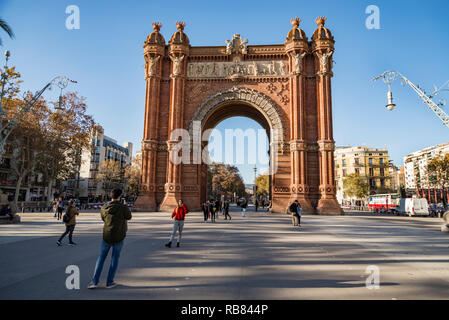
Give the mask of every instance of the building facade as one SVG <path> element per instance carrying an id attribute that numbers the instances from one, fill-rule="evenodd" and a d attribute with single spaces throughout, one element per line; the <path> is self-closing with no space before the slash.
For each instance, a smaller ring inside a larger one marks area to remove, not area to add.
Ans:
<path id="1" fill-rule="evenodd" d="M 333 74 L 334 37 L 325 26 L 326 17 L 320 17 L 316 19 L 317 27 L 309 41 L 304 31 L 299 28 L 300 18 L 291 19 L 292 26 L 283 44 L 261 45 L 247 45 L 248 40 L 243 40 L 239 34 L 234 34 L 231 40 L 226 40 L 226 45 L 193 47 L 184 31 L 185 23 L 177 22 L 177 28 L 167 45 L 160 31 L 162 24 L 153 23 L 154 31 L 147 38 L 144 44 L 146 99 L 142 148 L 142 180 L 141 191 L 134 208 L 140 210 L 171 210 L 181 198 L 192 210 L 200 208 L 200 204 L 207 198 L 207 165 L 197 158 L 195 151 L 190 151 L 186 158 L 191 159 L 182 163 L 175 162 L 173 151 L 179 146 L 178 137 L 171 136 L 175 129 L 186 129 L 192 138 L 199 137 L 225 119 L 234 116 L 244 116 L 255 120 L 267 131 L 270 141 L 270 152 L 272 172 L 270 176 L 272 211 L 285 213 L 292 200 L 299 200 L 305 213 L 320 214 L 343 214 L 335 196 L 333 156 L 334 148 L 332 121 L 331 81 Z M 205 147 L 206 141 L 200 147 Z"/>
<path id="2" fill-rule="evenodd" d="M 365 147 L 354 147 L 348 146 L 346 147 L 337 147 L 334 156 L 334 163 L 336 171 L 337 198 L 340 204 L 357 204 L 354 202 L 365 200 L 363 199 L 354 199 L 345 194 L 343 181 L 346 176 L 350 174 L 357 174 L 365 178 L 370 188 L 370 194 L 381 193 L 385 192 L 391 188 L 389 168 L 389 158 L 387 149 L 381 149 Z"/>
<path id="3" fill-rule="evenodd" d="M 102 183 L 96 180 L 101 165 L 106 161 L 115 161 L 119 163 L 122 170 L 131 164 L 133 148 L 133 144 L 129 142 L 119 145 L 116 140 L 104 135 L 104 131 L 102 127 L 97 127 L 92 130 L 91 137 L 91 145 L 87 148 L 83 149 L 81 156 L 81 164 L 79 172 L 75 179 L 66 180 L 64 194 L 67 196 L 78 196 L 85 199 L 93 200 L 105 195 L 105 191 L 103 188 Z"/>
<path id="4" fill-rule="evenodd" d="M 429 186 L 427 174 L 427 168 L 428 164 L 431 160 L 439 155 L 443 156 L 449 152 L 449 142 L 447 143 L 441 144 L 423 149 L 412 153 L 404 157 L 405 177 L 405 185 L 408 190 L 412 190 L 424 188 L 427 189 L 433 186 Z"/>

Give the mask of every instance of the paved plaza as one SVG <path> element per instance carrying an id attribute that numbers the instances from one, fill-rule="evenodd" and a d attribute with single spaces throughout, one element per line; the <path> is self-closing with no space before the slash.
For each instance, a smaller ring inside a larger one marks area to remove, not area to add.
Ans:
<path id="1" fill-rule="evenodd" d="M 106 261 L 99 288 L 94 290 L 87 289 L 99 251 L 102 234 L 102 223 L 99 213 L 80 213 L 74 235 L 75 247 L 67 246 L 67 237 L 62 248 L 56 245 L 57 238 L 64 229 L 63 223 L 55 221 L 51 213 L 24 213 L 21 224 L 0 225 L 0 299 L 214 299 L 226 300 L 249 299 L 447 299 L 449 295 L 449 235 L 439 232 L 441 222 L 438 218 L 382 216 L 355 214 L 343 216 L 304 216 L 301 231 L 291 225 L 291 218 L 287 215 L 272 215 L 266 212 L 254 212 L 252 207 L 244 218 L 233 208 L 232 221 L 223 220 L 221 215 L 215 224 L 203 222 L 201 213 L 193 212 L 188 215 L 180 248 L 173 247 L 169 249 L 164 246 L 170 234 L 172 222 L 168 213 L 133 213 L 116 278 L 117 288 L 109 289 L 104 288 L 110 257 Z M 81 286 L 79 290 L 66 290 L 66 268 L 71 264 L 80 268 Z M 380 272 L 380 289 L 366 288 L 366 267 L 376 265 Z"/>

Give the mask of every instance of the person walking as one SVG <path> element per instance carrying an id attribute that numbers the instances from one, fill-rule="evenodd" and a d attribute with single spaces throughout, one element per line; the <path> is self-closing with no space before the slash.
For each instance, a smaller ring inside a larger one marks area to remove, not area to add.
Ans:
<path id="1" fill-rule="evenodd" d="M 290 205 L 289 210 L 292 216 L 292 222 L 293 226 L 297 226 L 299 225 L 298 218 L 298 207 L 299 203 L 298 200 L 296 200 Z"/>
<path id="2" fill-rule="evenodd" d="M 54 219 L 55 218 L 57 217 L 58 203 L 58 202 L 55 198 L 52 203 L 52 207 L 54 215 Z"/>
<path id="3" fill-rule="evenodd" d="M 302 212 L 302 208 L 299 202 L 297 204 L 297 212 L 298 226 L 301 227 L 301 220 Z"/>
<path id="4" fill-rule="evenodd" d="M 207 202 L 204 202 L 202 205 L 202 209 L 204 218 L 204 222 L 207 223 L 208 218 L 209 214 L 209 207 Z"/>
<path id="5" fill-rule="evenodd" d="M 77 209 L 73 200 L 70 200 L 67 207 L 66 214 L 68 218 L 66 222 L 65 223 L 66 227 L 66 231 L 61 235 L 57 242 L 57 245 L 60 246 L 62 245 L 61 241 L 62 241 L 64 237 L 68 234 L 69 236 L 69 246 L 73 246 L 77 244 L 73 242 L 72 238 L 76 223 L 76 216 L 80 214 L 79 213 Z"/>
<path id="6" fill-rule="evenodd" d="M 64 209 L 64 205 L 62 197 L 59 197 L 57 207 L 57 220 L 60 220 L 62 218 L 62 214 Z"/>
<path id="7" fill-rule="evenodd" d="M 216 217 L 218 220 L 219 216 L 219 215 L 221 211 L 221 202 L 218 198 L 215 202 L 215 209 Z"/>
<path id="8" fill-rule="evenodd" d="M 225 218 L 224 218 L 226 221 L 228 216 L 230 221 L 232 219 L 230 215 L 229 214 L 229 200 L 225 200 L 223 206 L 223 207 Z"/>
<path id="9" fill-rule="evenodd" d="M 255 202 L 255 209 L 256 213 L 258 210 L 259 203 L 256 197 Z"/>
<path id="10" fill-rule="evenodd" d="M 209 209 L 211 221 L 213 223 L 215 223 L 215 204 L 213 200 L 210 200 L 209 203 Z"/>
<path id="11" fill-rule="evenodd" d="M 183 226 L 184 226 L 185 215 L 189 213 L 189 212 L 185 204 L 184 205 L 181 199 L 180 199 L 177 206 L 174 210 L 172 214 L 172 220 L 174 217 L 174 221 L 172 233 L 169 241 L 165 246 L 169 248 L 171 247 L 171 244 L 174 239 L 175 236 L 177 231 L 179 232 L 178 236 L 177 247 L 179 247 L 182 235 Z"/>
<path id="12" fill-rule="evenodd" d="M 247 202 L 246 198 L 242 198 L 242 202 L 241 200 L 240 205 L 242 209 L 242 217 L 245 217 L 246 210 L 247 206 Z"/>
<path id="13" fill-rule="evenodd" d="M 101 245 L 100 254 L 95 266 L 94 274 L 92 280 L 88 285 L 88 289 L 93 289 L 98 287 L 98 285 L 103 266 L 109 251 L 112 247 L 112 253 L 111 262 L 107 278 L 106 288 L 112 288 L 117 285 L 114 281 L 114 279 L 118 266 L 121 251 L 123 246 L 127 231 L 127 221 L 133 217 L 128 207 L 121 202 L 120 199 L 122 193 L 122 189 L 113 189 L 111 192 L 111 201 L 102 206 L 101 211 L 101 217 L 104 222 L 103 235 L 103 240 Z"/>

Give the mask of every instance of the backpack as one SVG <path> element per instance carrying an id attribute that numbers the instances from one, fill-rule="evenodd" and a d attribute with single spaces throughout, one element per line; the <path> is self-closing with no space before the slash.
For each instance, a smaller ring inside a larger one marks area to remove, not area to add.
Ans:
<path id="1" fill-rule="evenodd" d="M 292 203 L 289 208 L 289 211 L 293 213 L 296 212 L 297 212 L 297 207 L 295 203 Z"/>
<path id="2" fill-rule="evenodd" d="M 68 223 L 70 220 L 70 218 L 68 210 L 67 210 L 65 214 L 63 215 L 62 220 L 64 223 Z"/>

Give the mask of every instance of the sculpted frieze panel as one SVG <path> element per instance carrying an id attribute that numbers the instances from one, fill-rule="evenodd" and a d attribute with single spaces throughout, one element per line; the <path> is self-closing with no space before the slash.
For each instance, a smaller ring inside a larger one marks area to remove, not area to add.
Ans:
<path id="1" fill-rule="evenodd" d="M 257 77 L 264 76 L 287 76 L 287 63 L 281 60 L 275 61 L 239 61 L 237 60 L 233 62 L 189 62 L 187 68 L 187 77 L 194 78 L 224 78 L 234 76 L 253 76 Z"/>

